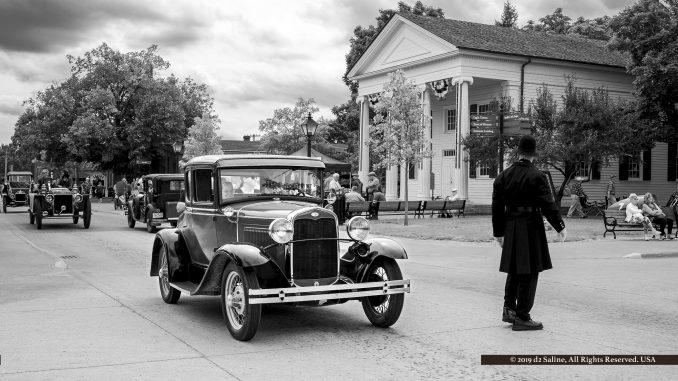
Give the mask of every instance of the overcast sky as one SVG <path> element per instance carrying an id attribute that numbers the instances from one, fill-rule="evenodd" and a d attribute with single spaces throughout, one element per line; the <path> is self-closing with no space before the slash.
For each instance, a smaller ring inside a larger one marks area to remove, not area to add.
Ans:
<path id="1" fill-rule="evenodd" d="M 208 85 L 221 121 L 221 135 L 228 139 L 241 139 L 242 135 L 258 133 L 258 121 L 272 116 L 274 109 L 293 105 L 298 97 L 314 98 L 320 108 L 320 116 L 331 117 L 330 107 L 347 101 L 349 93 L 341 78 L 345 70 L 345 58 L 354 26 L 374 24 L 379 9 L 396 8 L 398 0 L 266 0 L 232 1 L 168 0 L 0 0 L 0 143 L 8 143 L 13 133 L 16 120 L 23 110 L 22 102 L 54 82 L 58 83 L 67 78 L 70 70 L 65 55 L 79 56 L 105 42 L 114 49 L 124 52 L 141 50 L 153 44 L 159 45 L 159 54 L 172 64 L 166 75 L 172 73 L 181 78 L 190 77 Z M 529 19 L 538 19 L 560 7 L 572 20 L 580 16 L 590 18 L 616 14 L 625 7 L 632 4 L 633 0 L 612 0 L 526 1 L 514 0 L 521 27 Z M 490 24 L 500 17 L 503 0 L 428 0 L 424 4 L 442 8 L 446 18 Z"/>

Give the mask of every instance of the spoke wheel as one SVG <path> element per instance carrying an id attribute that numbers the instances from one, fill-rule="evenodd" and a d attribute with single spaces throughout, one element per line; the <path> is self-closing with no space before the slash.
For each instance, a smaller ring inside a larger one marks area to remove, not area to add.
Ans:
<path id="1" fill-rule="evenodd" d="M 384 328 L 392 325 L 398 320 L 402 310 L 404 302 L 404 294 L 392 294 L 388 295 L 383 295 L 366 297 L 362 299 L 362 303 L 363 309 L 369 321 L 375 326 Z M 402 274 L 395 260 L 377 260 L 369 268 L 366 282 L 378 282 L 396 280 L 402 280 Z"/>
<path id="2" fill-rule="evenodd" d="M 41 201 L 37 201 L 34 206 L 33 211 L 36 226 L 38 230 L 42 229 L 42 222 L 43 216 L 42 212 Z"/>
<path id="3" fill-rule="evenodd" d="M 129 229 L 130 228 L 134 228 L 136 222 L 131 212 L 130 211 L 127 215 L 127 220 Z"/>
<path id="4" fill-rule="evenodd" d="M 86 198 L 88 199 L 84 201 L 83 216 L 83 222 L 84 228 L 88 229 L 90 226 L 92 212 L 91 209 L 91 202 L 89 198 Z"/>
<path id="5" fill-rule="evenodd" d="M 222 312 L 228 328 L 232 336 L 236 339 L 242 341 L 250 340 L 256 333 L 260 322 L 261 312 L 261 305 L 253 305 L 249 304 L 249 289 L 258 289 L 259 285 L 258 280 L 254 272 L 244 269 L 231 261 L 227 266 L 222 276 L 221 294 L 220 301 L 221 299 Z"/>
<path id="6" fill-rule="evenodd" d="M 166 303 L 171 304 L 176 304 L 181 294 L 180 291 L 172 287 L 171 286 L 169 280 L 169 255 L 167 249 L 163 248 L 163 250 L 160 256 L 160 265 L 158 273 L 159 281 L 159 286 L 162 298 Z"/>

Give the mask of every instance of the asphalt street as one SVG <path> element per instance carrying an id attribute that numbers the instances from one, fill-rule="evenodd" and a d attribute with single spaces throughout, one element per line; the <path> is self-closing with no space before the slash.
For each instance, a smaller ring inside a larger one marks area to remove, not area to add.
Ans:
<path id="1" fill-rule="evenodd" d="M 141 227 L 128 229 L 125 216 L 108 204 L 95 204 L 90 230 L 66 220 L 45 219 L 42 231 L 29 224 L 25 208 L 15 208 L 0 216 L 0 380 L 118 380 L 141 379 L 250 380 L 274 379 L 373 380 L 675 380 L 678 376 L 678 366 L 637 365 L 518 365 L 492 366 L 479 364 L 482 354 L 611 354 L 678 354 L 678 257 L 624 258 L 631 253 L 678 253 L 678 241 L 646 241 L 628 239 L 551 244 L 554 269 L 541 274 L 533 316 L 544 323 L 544 331 L 516 332 L 500 320 L 505 275 L 498 272 L 499 248 L 495 244 L 397 239 L 407 250 L 410 258 L 399 262 L 405 277 L 412 279 L 413 292 L 407 295 L 401 319 L 389 330 L 372 327 L 358 302 L 320 308 L 273 307 L 264 312 L 260 329 L 251 342 L 239 342 L 231 338 L 223 321 L 218 297 L 182 297 L 177 305 L 166 305 L 160 298 L 157 279 L 149 276 L 152 236 Z"/>

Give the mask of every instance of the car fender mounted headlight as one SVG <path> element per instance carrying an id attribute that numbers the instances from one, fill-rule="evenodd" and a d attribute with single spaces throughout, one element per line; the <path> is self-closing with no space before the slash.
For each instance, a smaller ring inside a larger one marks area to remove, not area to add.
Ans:
<path id="1" fill-rule="evenodd" d="M 227 217 L 232 217 L 235 213 L 234 209 L 232 207 L 228 206 L 222 209 L 222 213 Z"/>
<path id="2" fill-rule="evenodd" d="M 369 222 L 365 218 L 360 216 L 357 216 L 350 219 L 346 225 L 346 230 L 349 237 L 354 240 L 361 241 L 365 239 L 369 233 Z"/>
<path id="3" fill-rule="evenodd" d="M 9 194 L 11 199 L 15 199 L 15 194 L 13 193 L 11 193 Z"/>
<path id="4" fill-rule="evenodd" d="M 75 194 L 74 197 L 74 201 L 75 203 L 79 203 L 81 202 L 83 198 L 82 195 L 78 194 Z"/>
<path id="5" fill-rule="evenodd" d="M 292 240 L 293 236 L 293 226 L 291 222 L 287 219 L 283 218 L 278 218 L 272 222 L 269 226 L 269 235 L 275 242 L 280 243 L 286 243 Z"/>
<path id="6" fill-rule="evenodd" d="M 50 203 L 52 203 L 54 199 L 54 196 L 50 194 L 49 194 L 45 196 L 46 201 Z"/>

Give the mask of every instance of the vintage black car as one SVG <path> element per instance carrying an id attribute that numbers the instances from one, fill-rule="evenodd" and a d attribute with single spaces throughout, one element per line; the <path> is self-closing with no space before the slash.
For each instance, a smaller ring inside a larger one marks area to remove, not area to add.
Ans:
<path id="1" fill-rule="evenodd" d="M 71 218 L 74 224 L 77 224 L 80 218 L 82 218 L 84 228 L 89 229 L 92 216 L 90 195 L 84 194 L 80 194 L 76 185 L 71 189 L 55 186 L 51 179 L 46 179 L 40 186 L 36 186 L 35 192 L 29 194 L 29 222 L 36 225 L 37 229 L 42 229 L 43 218 Z"/>
<path id="2" fill-rule="evenodd" d="M 3 207 L 2 212 L 7 214 L 7 206 L 11 207 L 24 206 L 28 205 L 28 195 L 30 191 L 31 183 L 33 175 L 30 171 L 9 171 L 7 175 L 6 183 L 2 193 L 3 201 Z"/>
<path id="3" fill-rule="evenodd" d="M 176 304 L 182 291 L 191 295 L 220 295 L 223 316 L 231 335 L 238 340 L 250 340 L 257 331 L 263 305 L 277 303 L 310 306 L 320 306 L 359 300 L 369 321 L 377 327 L 389 327 L 398 320 L 404 303 L 404 293 L 410 292 L 410 280 L 404 280 L 396 259 L 407 259 L 406 251 L 393 240 L 382 238 L 367 238 L 369 222 L 361 217 L 355 217 L 346 223 L 348 238 L 340 239 L 337 217 L 332 211 L 322 207 L 322 161 L 316 158 L 256 155 L 227 155 L 223 156 L 203 156 L 190 160 L 185 167 L 186 194 L 177 228 L 160 231 L 154 239 L 150 276 L 159 276 L 160 293 L 165 303 Z"/>
<path id="4" fill-rule="evenodd" d="M 142 177 L 143 189 L 138 189 L 138 193 L 132 195 L 128 202 L 128 207 L 126 212 L 129 227 L 134 229 L 136 221 L 138 221 L 146 224 L 146 230 L 151 233 L 156 232 L 158 226 L 160 226 L 164 223 L 168 223 L 173 227 L 177 226 L 178 215 L 176 206 L 184 187 L 184 174 L 150 174 Z"/>

